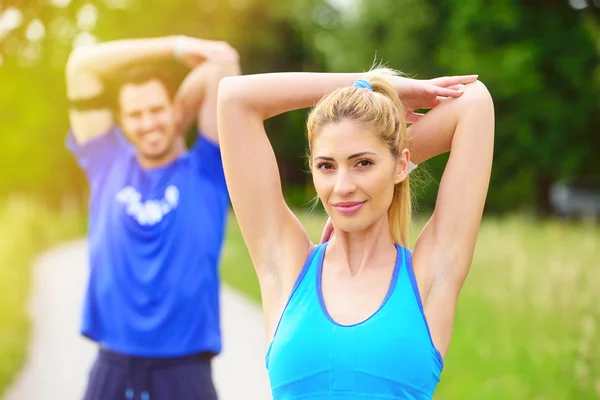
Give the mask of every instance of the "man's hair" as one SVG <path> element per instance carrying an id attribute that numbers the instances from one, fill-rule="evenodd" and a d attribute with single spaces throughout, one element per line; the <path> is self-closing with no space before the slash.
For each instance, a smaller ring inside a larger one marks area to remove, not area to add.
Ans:
<path id="1" fill-rule="evenodd" d="M 120 73 L 119 73 L 114 82 L 113 91 L 113 106 L 115 110 L 119 110 L 120 106 L 120 94 L 122 87 L 128 84 L 132 84 L 137 85 L 146 83 L 153 80 L 159 81 L 165 88 L 170 100 L 174 99 L 177 89 L 177 85 L 171 72 L 167 68 L 156 65 L 136 65 L 125 69 Z"/>

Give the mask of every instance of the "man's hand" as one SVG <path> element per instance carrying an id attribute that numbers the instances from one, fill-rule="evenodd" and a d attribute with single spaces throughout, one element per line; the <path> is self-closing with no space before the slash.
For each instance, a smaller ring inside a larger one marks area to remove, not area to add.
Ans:
<path id="1" fill-rule="evenodd" d="M 207 61 L 222 63 L 235 63 L 239 61 L 239 56 L 236 50 L 226 42 L 222 41 L 213 41 L 182 36 L 175 39 L 174 51 L 176 58 L 192 69 L 201 63 Z"/>

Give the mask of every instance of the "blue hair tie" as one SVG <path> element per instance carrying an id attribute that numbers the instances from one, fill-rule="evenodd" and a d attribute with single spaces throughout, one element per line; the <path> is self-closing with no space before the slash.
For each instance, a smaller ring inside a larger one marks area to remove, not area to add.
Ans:
<path id="1" fill-rule="evenodd" d="M 359 79 L 354 82 L 353 87 L 358 88 L 362 88 L 367 89 L 372 92 L 373 90 L 373 89 L 370 83 L 367 81 L 363 79 Z"/>

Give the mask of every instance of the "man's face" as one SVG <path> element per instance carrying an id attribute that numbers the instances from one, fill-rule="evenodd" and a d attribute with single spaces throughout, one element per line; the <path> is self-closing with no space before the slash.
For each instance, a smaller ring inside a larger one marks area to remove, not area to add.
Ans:
<path id="1" fill-rule="evenodd" d="M 156 165 L 169 160 L 175 154 L 178 120 L 176 110 L 163 84 L 158 80 L 151 80 L 139 84 L 127 83 L 120 89 L 120 119 L 124 133 L 137 149 L 139 157 L 151 165 Z"/>

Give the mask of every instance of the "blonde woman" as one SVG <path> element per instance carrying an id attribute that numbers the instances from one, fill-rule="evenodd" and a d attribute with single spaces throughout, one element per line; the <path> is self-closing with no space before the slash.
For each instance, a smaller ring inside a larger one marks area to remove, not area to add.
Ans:
<path id="1" fill-rule="evenodd" d="M 223 78 L 219 87 L 218 122 L 224 169 L 233 206 L 259 279 L 270 347 L 267 356 L 267 365 L 274 399 L 430 399 L 438 382 L 451 335 L 455 306 L 460 290 L 469 270 L 486 196 L 492 163 L 494 128 L 493 102 L 486 88 L 474 76 L 439 78 L 428 81 L 411 80 L 380 69 L 366 74 L 282 73 Z M 287 111 L 315 105 L 307 121 L 310 167 L 315 188 L 336 232 L 325 244 L 315 246 L 283 198 L 276 160 L 263 126 L 263 120 Z M 407 249 L 411 210 L 409 167 L 449 150 L 450 157 L 442 178 L 433 215 L 421 233 L 412 252 Z M 424 117 L 413 113 L 418 108 L 433 108 Z"/>

